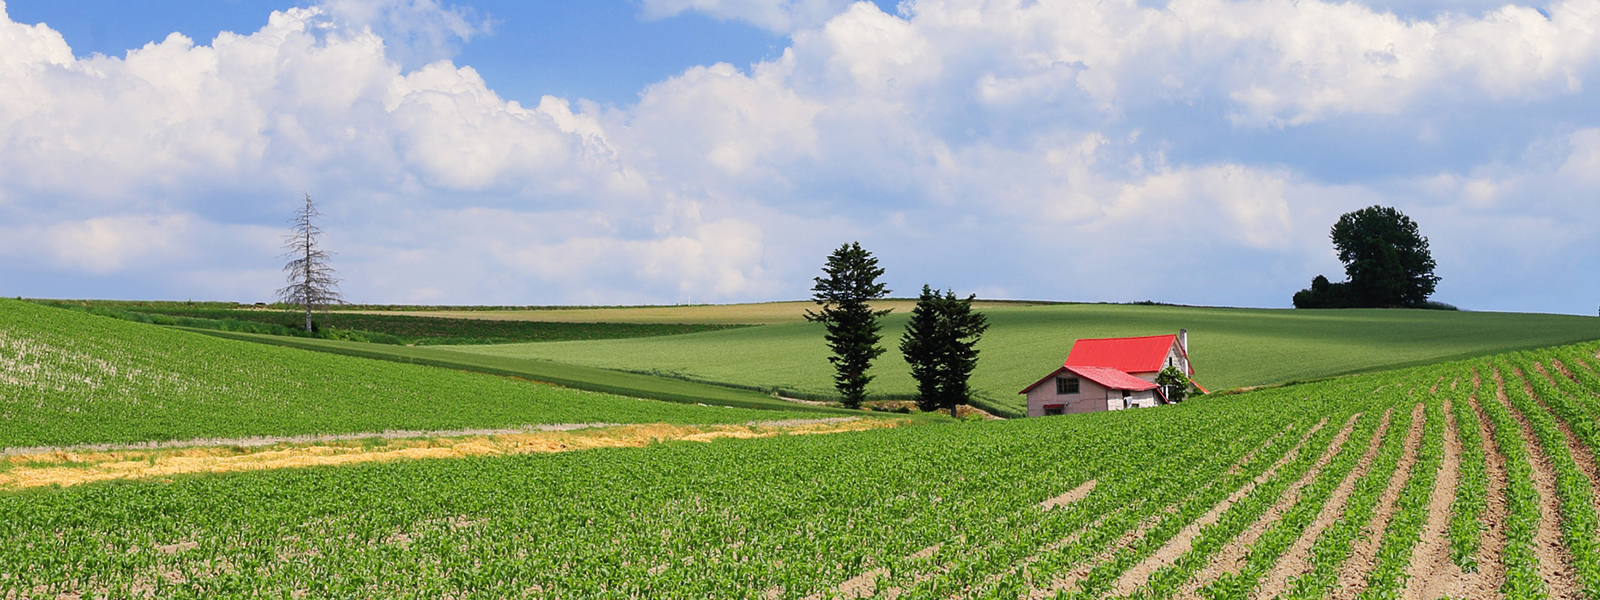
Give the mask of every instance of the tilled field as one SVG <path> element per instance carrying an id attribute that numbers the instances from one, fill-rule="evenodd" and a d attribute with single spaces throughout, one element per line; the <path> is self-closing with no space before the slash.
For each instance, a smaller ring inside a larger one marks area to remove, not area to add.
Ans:
<path id="1" fill-rule="evenodd" d="M 6 597 L 243 596 L 247 595 L 610 598 L 660 597 L 797 598 L 1594 598 L 1600 587 L 1595 453 L 1600 450 L 1600 363 L 1594 343 L 1208 398 L 1161 409 L 988 423 L 953 423 L 815 436 L 783 436 L 538 455 L 408 461 L 107 484 L 0 494 L 0 586 Z"/>

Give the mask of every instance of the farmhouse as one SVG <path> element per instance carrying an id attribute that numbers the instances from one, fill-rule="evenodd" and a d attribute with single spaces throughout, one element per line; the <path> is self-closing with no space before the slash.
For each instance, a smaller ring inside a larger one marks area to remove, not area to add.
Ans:
<path id="1" fill-rule="evenodd" d="M 1171 365 L 1190 378 L 1195 373 L 1189 362 L 1186 329 L 1176 335 L 1076 340 L 1063 366 L 1018 393 L 1026 395 L 1029 417 L 1152 407 L 1167 403 L 1166 392 L 1153 381 L 1161 370 Z"/>

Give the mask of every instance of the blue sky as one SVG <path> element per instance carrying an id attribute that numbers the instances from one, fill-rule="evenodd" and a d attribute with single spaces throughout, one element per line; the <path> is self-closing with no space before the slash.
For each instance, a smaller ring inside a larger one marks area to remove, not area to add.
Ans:
<path id="1" fill-rule="evenodd" d="M 828 250 L 856 239 L 881 256 L 893 289 L 909 294 L 925 283 L 989 297 L 1281 307 L 1317 273 L 1340 279 L 1326 231 L 1340 213 L 1378 203 L 1401 208 L 1429 235 L 1443 280 L 1434 298 L 1470 309 L 1594 314 L 1600 295 L 1597 200 L 1600 191 L 1600 0 L 1527 5 L 1411 0 L 1334 3 L 1311 0 L 1013 1 L 668 0 L 438 3 L 431 0 L 113 2 L 9 0 L 0 31 L 0 295 L 265 301 L 279 284 L 277 237 L 303 192 L 319 199 L 350 301 L 508 304 L 729 302 L 802 298 Z"/>

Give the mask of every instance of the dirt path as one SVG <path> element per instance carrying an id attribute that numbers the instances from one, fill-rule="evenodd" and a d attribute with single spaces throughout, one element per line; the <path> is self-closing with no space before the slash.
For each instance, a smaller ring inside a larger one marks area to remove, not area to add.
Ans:
<path id="1" fill-rule="evenodd" d="M 1309 571 L 1310 548 L 1322 531 L 1332 525 L 1343 511 L 1347 499 L 1353 492 L 1356 482 L 1367 472 L 1376 456 L 1390 426 L 1393 410 L 1389 409 L 1385 413 L 1378 427 L 1370 438 L 1368 446 L 1358 463 L 1331 494 L 1316 518 L 1281 557 L 1264 579 L 1263 585 L 1252 595 L 1251 599 L 1272 599 L 1287 591 L 1289 577 Z"/>
<path id="2" fill-rule="evenodd" d="M 1367 588 L 1366 576 L 1376 564 L 1376 556 L 1388 525 L 1394 514 L 1402 489 L 1411 479 L 1417 460 L 1426 418 L 1424 404 L 1419 403 L 1414 406 L 1411 416 L 1411 424 L 1405 439 L 1401 458 L 1381 495 L 1375 511 L 1364 531 L 1365 536 L 1354 544 L 1350 555 L 1341 567 L 1339 578 L 1331 597 L 1337 600 L 1351 600 Z"/>
<path id="3" fill-rule="evenodd" d="M 1230 571 L 1247 549 L 1271 523 L 1276 522 L 1295 502 L 1301 489 L 1315 479 L 1317 475 L 1343 448 L 1362 414 L 1358 413 L 1351 416 L 1309 470 L 1281 494 L 1279 500 L 1249 528 L 1227 544 L 1212 560 L 1210 565 L 1226 565 Z M 1191 550 L 1202 528 L 1220 519 L 1221 511 L 1215 508 L 1211 512 L 1187 527 L 1155 553 L 1125 573 L 1114 587 L 1113 596 L 1130 595 L 1156 571 L 1173 563 Z M 1180 598 L 1191 594 L 1198 586 L 1213 577 L 1194 577 L 1179 593 Z M 1211 517 L 1209 522 L 1202 522 Z"/>
<path id="4" fill-rule="evenodd" d="M 1579 589 L 1569 557 L 1560 539 L 1560 521 L 1561 515 L 1556 488 L 1557 477 L 1548 456 L 1534 433 L 1526 417 L 1511 404 L 1504 391 L 1505 381 L 1497 368 L 1494 373 L 1496 385 L 1496 400 L 1514 416 L 1519 425 L 1519 433 L 1528 452 L 1534 476 L 1534 484 L 1539 494 L 1539 505 L 1540 517 L 1534 541 L 1534 551 L 1538 558 L 1540 574 L 1546 585 L 1552 598 L 1576 598 Z"/>
<path id="5" fill-rule="evenodd" d="M 699 426 L 652 424 L 561 429 L 558 425 L 545 430 L 518 430 L 514 432 L 427 437 L 377 435 L 315 443 L 280 442 L 261 446 L 206 446 L 175 449 L 121 450 L 98 452 L 54 451 L 36 454 L 15 454 L 0 462 L 0 490 L 55 485 L 67 486 L 90 482 L 120 479 L 160 478 L 189 473 L 220 473 L 417 459 L 560 452 L 607 447 L 637 447 L 670 440 L 709 442 L 719 438 L 755 438 L 781 435 L 838 433 L 899 426 L 906 421 L 846 418 L 768 422 L 764 424 Z"/>
<path id="6" fill-rule="evenodd" d="M 1041 600 L 1057 596 L 1058 592 L 1072 590 L 1099 565 L 1113 558 L 1116 554 L 1139 540 L 1165 516 L 1176 512 L 1195 494 L 1191 494 L 1165 508 L 1162 512 L 1148 517 L 1133 530 L 1123 536 L 1096 556 L 1071 570 L 1065 575 L 1056 579 L 1047 588 L 1030 590 L 1029 600 Z M 1217 506 L 1231 505 L 1261 483 L 1270 479 L 1281 467 L 1294 459 L 1313 435 L 1327 424 L 1326 416 L 1305 433 L 1292 447 L 1260 474 L 1231 494 Z M 1214 507 L 1206 516 L 1222 512 Z M 1231 468 L 1229 472 L 1238 472 Z M 1241 467 L 1242 462 L 1234 467 Z"/>
<path id="7" fill-rule="evenodd" d="M 1464 596 L 1463 574 L 1450 557 L 1450 542 L 1447 536 L 1452 507 L 1458 482 L 1462 449 L 1451 400 L 1445 397 L 1443 404 L 1445 419 L 1443 454 L 1439 472 L 1429 500 L 1427 521 L 1407 569 L 1407 583 L 1402 596 L 1405 600 L 1430 600 L 1442 597 L 1458 598 Z"/>
<path id="8" fill-rule="evenodd" d="M 441 430 L 392 430 L 343 434 L 314 434 L 291 436 L 259 436 L 228 438 L 205 438 L 113 444 L 84 444 L 65 446 L 11 447 L 0 449 L 0 457 L 62 453 L 109 452 L 118 451 L 203 448 L 208 447 L 232 447 L 251 448 L 291 444 L 307 444 L 361 440 L 376 440 L 507 435 L 540 432 L 571 431 L 583 429 L 620 427 L 625 424 L 597 422 L 592 423 L 540 424 L 509 428 L 476 428 Z M 803 425 L 840 423 L 857 419 L 861 417 L 832 417 L 828 418 L 752 421 L 744 425 L 754 427 L 789 427 Z"/>

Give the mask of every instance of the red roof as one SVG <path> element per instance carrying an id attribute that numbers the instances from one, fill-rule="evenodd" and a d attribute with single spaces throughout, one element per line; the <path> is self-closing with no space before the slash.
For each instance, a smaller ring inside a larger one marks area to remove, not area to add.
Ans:
<path id="1" fill-rule="evenodd" d="M 1159 336 L 1076 340 L 1064 365 L 1070 367 L 1108 367 L 1128 373 L 1156 372 L 1162 369 L 1169 351 L 1176 342 L 1177 335 L 1163 335 Z M 1193 374 L 1191 366 L 1189 375 Z"/>
<path id="2" fill-rule="evenodd" d="M 1136 377 L 1115 368 L 1072 366 L 1068 365 L 1063 368 L 1091 380 L 1109 389 L 1136 391 L 1144 391 L 1160 387 L 1156 384 Z"/>
<path id="3" fill-rule="evenodd" d="M 1143 391 L 1160 387 L 1155 384 L 1133 376 L 1113 368 L 1064 366 L 1025 388 L 1018 393 L 1024 394 L 1064 372 L 1070 372 L 1095 382 L 1109 389 L 1137 391 Z"/>

